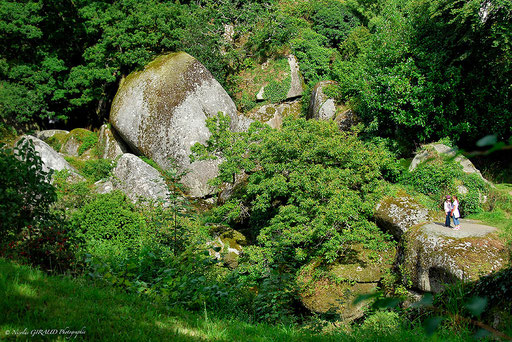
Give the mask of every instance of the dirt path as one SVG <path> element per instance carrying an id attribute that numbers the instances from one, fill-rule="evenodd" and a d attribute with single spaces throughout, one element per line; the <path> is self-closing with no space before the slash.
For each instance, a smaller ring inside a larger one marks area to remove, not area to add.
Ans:
<path id="1" fill-rule="evenodd" d="M 462 219 L 460 221 L 461 226 L 460 230 L 456 230 L 444 226 L 444 222 L 435 222 L 429 223 L 423 226 L 423 230 L 429 233 L 437 235 L 457 238 L 474 237 L 480 237 L 485 236 L 497 230 L 497 228 L 481 224 L 479 221 Z M 452 224 L 453 227 L 453 221 Z"/>

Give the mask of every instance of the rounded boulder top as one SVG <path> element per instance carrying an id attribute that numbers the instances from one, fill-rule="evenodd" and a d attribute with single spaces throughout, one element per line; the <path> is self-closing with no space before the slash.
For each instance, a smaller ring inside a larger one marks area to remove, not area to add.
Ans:
<path id="1" fill-rule="evenodd" d="M 110 122 L 126 143 L 135 151 L 154 160 L 162 169 L 167 169 L 174 165 L 187 173 L 182 180 L 189 189 L 190 196 L 201 197 L 209 194 L 212 190 L 207 181 L 217 175 L 218 161 L 198 161 L 191 164 L 189 159 L 190 149 L 196 142 L 205 143 L 210 134 L 206 126 L 206 119 L 222 112 L 231 117 L 231 129 L 238 130 L 239 121 L 235 104 L 227 93 L 211 74 L 198 60 L 184 52 L 180 52 L 157 57 L 142 70 L 131 73 L 121 84 L 112 104 Z"/>

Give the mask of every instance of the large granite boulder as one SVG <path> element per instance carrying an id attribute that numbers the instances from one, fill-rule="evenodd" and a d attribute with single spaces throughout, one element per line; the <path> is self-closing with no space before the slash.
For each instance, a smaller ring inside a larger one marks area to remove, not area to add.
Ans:
<path id="1" fill-rule="evenodd" d="M 210 194 L 213 190 L 206 182 L 218 174 L 219 161 L 198 161 L 190 163 L 189 156 L 191 152 L 190 148 L 197 142 L 204 143 L 211 135 L 205 124 L 207 118 L 222 112 L 231 118 L 231 129 L 237 131 L 246 126 L 245 118 L 237 116 L 236 107 L 227 93 L 202 64 L 190 55 L 182 52 L 158 57 L 141 71 L 133 72 L 122 82 L 111 107 L 110 122 L 123 139 L 132 149 L 153 160 L 164 169 L 171 168 L 173 161 L 183 171 L 188 171 L 181 181 L 189 188 L 190 195 L 200 197 Z"/>
<path id="2" fill-rule="evenodd" d="M 412 196 L 408 194 L 403 190 L 399 190 L 393 196 L 386 196 L 380 200 L 375 209 L 374 215 L 377 225 L 383 230 L 393 235 L 398 241 L 406 231 L 411 227 L 421 223 L 432 221 L 436 219 L 440 219 L 439 214 L 434 211 L 430 210 L 420 203 Z"/>
<path id="3" fill-rule="evenodd" d="M 119 159 L 116 166 L 113 170 L 111 179 L 96 183 L 98 193 L 108 193 L 115 189 L 120 190 L 126 194 L 134 203 L 139 200 L 162 201 L 167 201 L 169 190 L 162 176 L 159 171 L 136 156 L 129 153 L 124 153 Z"/>
<path id="4" fill-rule="evenodd" d="M 34 145 L 35 150 L 41 158 L 42 162 L 42 167 L 43 171 L 47 172 L 50 170 L 58 171 L 67 170 L 74 176 L 73 179 L 83 179 L 80 175 L 79 177 L 77 170 L 70 165 L 61 155 L 45 142 L 35 137 L 29 135 L 25 135 L 20 138 L 21 141 L 27 139 L 32 141 Z"/>
<path id="5" fill-rule="evenodd" d="M 116 132 L 107 125 L 103 124 L 100 130 L 98 142 L 100 150 L 102 153 L 101 157 L 104 159 L 111 159 L 113 160 L 130 150 L 128 148 Z"/>
<path id="6" fill-rule="evenodd" d="M 509 263 L 509 252 L 503 242 L 499 239 L 496 228 L 480 224 L 475 221 L 461 220 L 461 230 L 455 230 L 445 227 L 442 222 L 418 225 L 411 228 L 403 235 L 404 244 L 401 253 L 402 265 L 406 272 L 406 276 L 411 280 L 414 287 L 418 290 L 437 293 L 443 290 L 445 284 L 451 284 L 457 281 L 473 281 L 482 276 L 501 269 Z"/>
<path id="7" fill-rule="evenodd" d="M 412 171 L 420 164 L 438 156 L 454 157 L 454 160 L 459 163 L 462 167 L 464 172 L 470 174 L 474 174 L 478 175 L 481 179 L 487 182 L 481 174 L 479 170 L 475 167 L 471 161 L 463 155 L 459 154 L 457 148 L 452 148 L 446 145 L 439 143 L 434 143 L 432 144 L 424 145 L 420 151 L 415 156 L 409 167 L 409 171 Z"/>
<path id="8" fill-rule="evenodd" d="M 396 253 L 395 249 L 380 253 L 379 258 L 375 259 L 370 251 L 364 249 L 359 245 L 354 245 L 346 258 L 331 265 L 322 265 L 317 261 L 311 262 L 300 272 L 297 280 L 300 290 L 300 298 L 304 306 L 312 312 L 319 313 L 336 312 L 341 316 L 342 320 L 349 321 L 362 317 L 369 302 L 363 301 L 354 306 L 354 300 L 361 295 L 366 295 L 375 291 L 386 272 L 391 269 Z"/>

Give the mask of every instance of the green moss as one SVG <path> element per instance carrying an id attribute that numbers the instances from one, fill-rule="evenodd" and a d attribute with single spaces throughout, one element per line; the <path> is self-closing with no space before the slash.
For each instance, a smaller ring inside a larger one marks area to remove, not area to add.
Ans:
<path id="1" fill-rule="evenodd" d="M 60 151 L 62 146 L 65 142 L 68 134 L 63 132 L 56 132 L 55 134 L 45 141 L 56 151 Z"/>

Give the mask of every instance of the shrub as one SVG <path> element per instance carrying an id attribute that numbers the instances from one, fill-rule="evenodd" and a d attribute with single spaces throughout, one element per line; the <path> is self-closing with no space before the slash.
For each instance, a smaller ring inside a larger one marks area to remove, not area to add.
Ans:
<path id="1" fill-rule="evenodd" d="M 71 218 L 71 225 L 77 236 L 77 241 L 81 246 L 82 253 L 88 253 L 100 260 L 110 263 L 115 264 L 124 259 L 137 253 L 145 246 L 152 243 L 150 232 L 147 231 L 145 222 L 141 214 L 135 211 L 135 207 L 126 199 L 125 195 L 120 192 L 114 192 L 109 194 L 102 194 L 98 195 L 73 214 Z"/>

